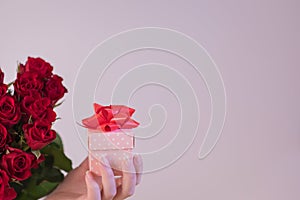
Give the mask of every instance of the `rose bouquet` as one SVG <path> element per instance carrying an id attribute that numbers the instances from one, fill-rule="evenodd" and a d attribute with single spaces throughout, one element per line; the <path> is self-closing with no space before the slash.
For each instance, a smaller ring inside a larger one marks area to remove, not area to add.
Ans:
<path id="1" fill-rule="evenodd" d="M 62 83 L 63 79 L 59 76 L 53 73 L 53 67 L 47 62 L 40 58 L 33 58 L 29 57 L 25 65 L 21 64 L 18 65 L 16 80 L 8 84 L 4 84 L 4 74 L 0 68 L 0 200 L 7 200 L 15 199 L 24 200 L 32 200 L 40 198 L 50 193 L 64 178 L 62 171 L 68 172 L 72 169 L 71 162 L 64 154 L 62 142 L 56 131 L 52 129 L 53 123 L 58 119 L 56 114 L 54 108 L 60 105 L 59 100 L 63 97 L 67 90 Z"/>

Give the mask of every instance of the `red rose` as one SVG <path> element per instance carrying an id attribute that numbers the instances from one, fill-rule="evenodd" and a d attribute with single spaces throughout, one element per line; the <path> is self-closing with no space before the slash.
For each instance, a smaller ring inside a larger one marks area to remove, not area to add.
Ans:
<path id="1" fill-rule="evenodd" d="M 1 152 L 5 149 L 6 145 L 10 140 L 10 136 L 9 133 L 8 133 L 6 128 L 1 124 L 0 125 L 0 152 Z"/>
<path id="2" fill-rule="evenodd" d="M 20 73 L 17 74 L 17 78 L 13 85 L 14 85 L 15 92 L 21 96 L 25 96 L 30 94 L 31 91 L 40 91 L 43 87 L 43 83 L 36 72 L 26 72 L 22 74 Z"/>
<path id="3" fill-rule="evenodd" d="M 0 82 L 0 97 L 4 96 L 7 92 L 8 86 L 7 85 L 2 83 L 2 85 Z"/>
<path id="4" fill-rule="evenodd" d="M 47 62 L 44 60 L 40 58 L 36 58 L 28 57 L 27 61 L 25 65 L 20 64 L 19 67 L 19 73 L 30 72 L 34 72 L 38 73 L 38 75 L 42 78 L 49 78 L 52 74 L 53 67 Z"/>
<path id="5" fill-rule="evenodd" d="M 0 69 L 0 83 L 3 83 L 4 79 L 4 74 L 1 68 Z"/>
<path id="6" fill-rule="evenodd" d="M 51 124 L 47 123 L 43 122 L 45 121 L 38 120 L 40 121 L 36 121 L 32 124 L 27 124 L 23 125 L 23 128 L 25 137 L 27 144 L 32 148 L 30 149 L 36 150 L 41 149 L 53 141 L 56 137 L 56 132 L 53 130 L 51 130 Z"/>
<path id="7" fill-rule="evenodd" d="M 6 95 L 2 97 L 0 97 L 0 123 L 2 123 L 4 125 L 9 127 L 19 122 L 21 114 L 20 111 L 20 109 L 15 100 L 16 99 L 10 96 Z"/>
<path id="8" fill-rule="evenodd" d="M 57 75 L 53 75 L 46 83 L 45 88 L 45 92 L 46 96 L 50 98 L 52 101 L 53 104 L 63 97 L 66 92 L 67 94 L 67 90 L 63 85 L 62 83 L 63 79 L 59 76 Z"/>
<path id="9" fill-rule="evenodd" d="M 25 96 L 21 103 L 21 110 L 27 114 L 25 120 L 29 120 L 30 115 L 32 119 L 37 120 L 44 120 L 50 123 L 55 121 L 56 117 L 56 113 L 53 110 L 50 99 L 46 97 L 40 97 L 40 95 L 36 95 L 32 96 Z"/>
<path id="10" fill-rule="evenodd" d="M 8 147 L 8 149 L 9 153 L 2 156 L 1 165 L 2 167 L 7 173 L 10 177 L 15 179 L 21 181 L 28 179 L 31 175 L 31 168 L 35 165 L 36 161 L 36 157 L 32 153 L 28 153 L 16 148 Z"/>
<path id="11" fill-rule="evenodd" d="M 10 200 L 15 199 L 17 195 L 14 189 L 10 187 L 9 182 L 9 178 L 7 174 L 4 170 L 0 169 L 0 199 L 3 200 Z"/>

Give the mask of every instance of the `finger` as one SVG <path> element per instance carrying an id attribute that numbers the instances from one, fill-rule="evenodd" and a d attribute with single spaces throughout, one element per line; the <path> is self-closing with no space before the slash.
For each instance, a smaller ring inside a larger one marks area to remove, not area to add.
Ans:
<path id="1" fill-rule="evenodd" d="M 87 200 L 101 200 L 101 191 L 98 184 L 92 175 L 90 171 L 87 171 L 85 177 L 86 184 L 87 188 Z"/>
<path id="2" fill-rule="evenodd" d="M 116 186 L 113 172 L 108 161 L 105 157 L 103 157 L 101 158 L 100 167 L 100 171 L 102 178 L 103 190 L 102 199 L 105 200 L 112 200 L 113 198 L 116 194 Z"/>
<path id="3" fill-rule="evenodd" d="M 117 178 L 115 179 L 116 185 L 116 187 L 118 187 L 122 185 L 122 176 L 121 178 Z"/>
<path id="4" fill-rule="evenodd" d="M 122 200 L 131 196 L 134 194 L 135 190 L 136 181 L 136 177 L 135 168 L 133 164 L 133 157 L 130 158 L 125 160 L 124 160 L 122 164 L 123 177 L 122 180 L 123 180 L 121 189 L 120 190 L 120 191 L 114 199 L 115 200 Z"/>
<path id="5" fill-rule="evenodd" d="M 135 156 L 134 154 L 133 162 L 134 160 L 134 165 L 136 172 L 136 185 L 138 185 L 141 181 L 143 169 L 143 164 L 142 157 L 140 155 L 136 154 Z"/>

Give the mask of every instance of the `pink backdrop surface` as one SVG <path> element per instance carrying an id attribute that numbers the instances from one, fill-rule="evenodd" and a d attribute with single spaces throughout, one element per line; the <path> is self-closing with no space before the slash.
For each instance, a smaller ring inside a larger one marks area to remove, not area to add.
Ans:
<path id="1" fill-rule="evenodd" d="M 300 105 L 300 66 L 299 57 L 300 47 L 299 0 L 268 0 L 236 1 L 232 0 L 190 1 L 107 1 L 28 1 L 0 1 L 0 65 L 6 73 L 5 81 L 9 82 L 14 79 L 17 61 L 25 62 L 27 55 L 43 57 L 54 65 L 56 73 L 61 74 L 69 91 L 64 104 L 56 110 L 62 119 L 54 125 L 63 138 L 66 152 L 76 167 L 88 154 L 76 133 L 72 112 L 72 92 L 77 70 L 90 51 L 98 44 L 112 35 L 129 29 L 147 26 L 164 27 L 180 31 L 190 36 L 200 43 L 209 53 L 218 66 L 225 84 L 227 97 L 227 117 L 221 138 L 211 154 L 203 160 L 198 160 L 198 152 L 208 125 L 210 112 L 208 95 L 203 83 L 188 70 L 184 71 L 197 90 L 202 114 L 199 132 L 191 148 L 176 162 L 170 166 L 153 173 L 145 174 L 141 185 L 137 187 L 135 195 L 129 199 L 197 199 L 216 200 L 220 199 L 253 200 L 296 200 L 300 198 L 300 125 L 299 121 Z M 134 65 L 136 60 L 143 62 L 164 58 L 171 65 L 182 65 L 181 61 L 155 52 L 139 52 L 123 59 L 124 65 Z M 159 147 L 159 141 L 154 142 L 150 140 L 137 141 L 138 151 L 147 152 Z M 171 127 L 169 134 L 165 134 L 163 141 L 167 141 L 172 134 Z M 147 122 L 138 111 L 136 116 L 143 122 Z M 149 103 L 158 97 L 154 95 L 145 102 Z M 87 110 L 92 110 L 91 105 L 85 105 Z M 171 113 L 175 121 L 177 112 Z"/>

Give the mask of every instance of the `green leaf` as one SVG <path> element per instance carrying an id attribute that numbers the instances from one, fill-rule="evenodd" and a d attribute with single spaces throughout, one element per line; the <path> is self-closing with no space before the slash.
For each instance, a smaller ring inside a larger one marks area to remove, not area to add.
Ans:
<path id="1" fill-rule="evenodd" d="M 59 169 L 55 168 L 43 168 L 41 173 L 40 176 L 40 180 L 38 180 L 38 184 L 39 184 L 44 180 L 51 182 L 59 182 L 63 181 L 64 177 L 64 176 Z"/>
<path id="2" fill-rule="evenodd" d="M 15 199 L 17 200 L 36 200 L 47 195 L 53 191 L 57 186 L 60 183 L 54 183 L 46 181 L 43 181 L 42 183 L 36 186 L 31 188 L 27 188 L 23 190 L 22 191 L 20 195 Z"/>
<path id="3" fill-rule="evenodd" d="M 32 170 L 32 176 L 28 179 L 26 180 L 21 183 L 24 187 L 21 191 L 18 191 L 18 195 L 17 200 L 36 200 L 47 195 L 52 192 L 63 178 L 63 176 L 59 178 L 54 178 L 60 176 L 62 176 L 57 174 L 61 174 L 58 169 L 48 168 L 44 167 L 40 167 Z M 49 177 L 46 178 L 54 180 L 54 179 L 59 181 L 55 182 L 52 182 L 45 180 L 45 175 Z M 15 184 L 13 188 L 17 188 Z M 54 172 L 53 170 L 58 170 Z M 46 173 L 49 172 L 49 174 Z"/>
<path id="4" fill-rule="evenodd" d="M 52 142 L 57 145 L 58 148 L 62 151 L 64 151 L 62 140 L 59 134 L 57 134 L 56 137 L 56 139 Z"/>
<path id="5" fill-rule="evenodd" d="M 23 185 L 20 183 L 16 182 L 12 182 L 11 181 L 10 186 L 14 188 L 15 191 L 19 194 L 23 188 Z"/>
<path id="6" fill-rule="evenodd" d="M 61 105 L 64 101 L 65 100 L 61 101 L 60 103 L 55 104 L 53 108 L 55 108 Z"/>
<path id="7" fill-rule="evenodd" d="M 52 168 L 53 166 L 54 160 L 53 156 L 49 155 L 51 156 L 47 155 L 49 156 L 45 156 L 45 161 L 41 163 L 41 166 L 44 167 Z"/>
<path id="8" fill-rule="evenodd" d="M 50 144 L 45 147 L 41 150 L 41 153 L 48 155 L 53 157 L 53 166 L 57 167 L 67 172 L 71 171 L 72 169 L 72 163 L 70 159 L 65 155 L 63 149 L 63 145 L 61 139 L 57 133 L 57 136 L 55 140 Z"/>

